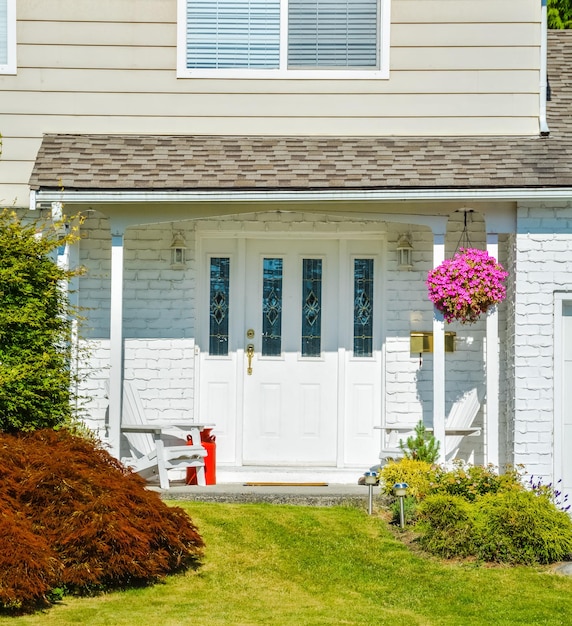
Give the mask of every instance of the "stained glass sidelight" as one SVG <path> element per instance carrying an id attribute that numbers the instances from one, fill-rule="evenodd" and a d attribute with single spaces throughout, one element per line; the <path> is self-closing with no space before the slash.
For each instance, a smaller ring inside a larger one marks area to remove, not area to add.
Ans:
<path id="1" fill-rule="evenodd" d="M 263 263 L 263 285 L 262 308 L 262 356 L 280 356 L 281 352 L 282 310 L 283 259 L 279 258 L 264 258 Z"/>
<path id="2" fill-rule="evenodd" d="M 307 357 L 313 357 L 320 356 L 321 352 L 321 308 L 322 298 L 321 294 L 322 282 L 322 259 L 303 259 L 302 278 L 302 338 L 301 355 Z"/>
<path id="3" fill-rule="evenodd" d="M 368 357 L 372 356 L 373 339 L 373 282 L 374 274 L 373 259 L 355 259 L 354 264 L 354 356 L 363 357 Z"/>
<path id="4" fill-rule="evenodd" d="M 230 259 L 223 257 L 213 257 L 210 261 L 210 288 L 209 311 L 210 315 L 209 338 L 209 354 L 217 356 L 224 356 L 228 355 L 229 347 L 229 295 Z"/>

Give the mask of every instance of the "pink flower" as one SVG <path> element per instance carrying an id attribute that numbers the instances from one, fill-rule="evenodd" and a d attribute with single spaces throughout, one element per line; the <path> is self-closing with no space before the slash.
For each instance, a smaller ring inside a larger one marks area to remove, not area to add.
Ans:
<path id="1" fill-rule="evenodd" d="M 501 302 L 506 298 L 506 291 L 504 281 L 509 275 L 500 264 L 484 250 L 469 248 L 461 248 L 452 259 L 447 259 L 438 266 L 429 272 L 426 283 L 428 288 L 428 296 L 438 310 L 442 312 L 446 321 L 450 322 L 456 319 L 464 323 L 473 323 L 491 306 Z"/>

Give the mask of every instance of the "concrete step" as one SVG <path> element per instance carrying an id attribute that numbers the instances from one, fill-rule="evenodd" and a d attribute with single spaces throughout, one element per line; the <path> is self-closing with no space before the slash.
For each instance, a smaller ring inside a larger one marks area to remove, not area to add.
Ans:
<path id="1" fill-rule="evenodd" d="M 359 478 L 369 468 L 346 468 L 324 467 L 287 467 L 265 466 L 217 466 L 217 484 L 272 483 L 282 483 L 286 484 L 301 483 L 322 483 L 342 485 L 356 485 Z"/>
<path id="2" fill-rule="evenodd" d="M 150 488 L 159 491 L 162 499 L 175 501 L 179 500 L 230 503 L 261 503 L 303 505 L 310 506 L 327 506 L 346 505 L 366 507 L 369 493 L 368 487 L 358 485 L 330 484 L 319 486 L 315 483 L 305 486 L 301 483 L 294 485 L 256 486 L 239 483 L 228 483 L 205 486 L 186 485 L 182 483 L 172 482 L 169 490 L 162 491 L 156 486 Z M 379 487 L 374 487 L 372 493 L 377 505 L 380 495 Z"/>

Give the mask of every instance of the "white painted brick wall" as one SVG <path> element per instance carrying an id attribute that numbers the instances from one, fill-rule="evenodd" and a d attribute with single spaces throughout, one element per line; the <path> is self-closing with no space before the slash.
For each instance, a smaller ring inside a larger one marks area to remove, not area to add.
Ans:
<path id="1" fill-rule="evenodd" d="M 542 477 L 545 482 L 560 479 L 558 468 L 553 468 L 554 392 L 554 364 L 554 336 L 554 292 L 559 291 L 570 291 L 572 297 L 572 206 L 565 203 L 556 203 L 552 206 L 540 205 L 526 205 L 519 207 L 517 221 L 516 249 L 515 253 L 518 272 L 514 288 L 515 306 L 513 378 L 510 382 L 512 387 L 514 426 L 514 462 L 525 466 L 529 473 Z"/>
<path id="2" fill-rule="evenodd" d="M 87 271 L 79 280 L 79 306 L 86 308 L 83 312 L 85 319 L 81 333 L 82 337 L 97 339 L 109 339 L 110 310 L 111 239 L 108 220 L 95 212 L 89 212 L 81 229 L 81 238 L 79 244 L 79 255 L 80 265 L 84 266 Z"/>
<path id="3" fill-rule="evenodd" d="M 85 400 L 81 414 L 86 425 L 97 434 L 100 439 L 105 440 L 108 434 L 106 427 L 106 415 L 108 404 L 105 382 L 109 377 L 110 348 L 108 339 L 100 339 L 96 340 L 82 340 L 82 347 L 87 351 L 82 353 L 84 359 L 79 372 L 82 382 L 80 389 L 80 394 Z"/>
<path id="4" fill-rule="evenodd" d="M 158 419 L 166 421 L 193 421 L 194 387 L 194 354 L 195 344 L 194 339 L 130 339 L 125 342 L 125 379 L 132 381 L 139 394 L 149 420 Z"/>

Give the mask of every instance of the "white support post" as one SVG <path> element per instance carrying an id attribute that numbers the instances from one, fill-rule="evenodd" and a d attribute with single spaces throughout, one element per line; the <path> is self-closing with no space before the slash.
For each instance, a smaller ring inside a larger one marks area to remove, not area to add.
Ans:
<path id="1" fill-rule="evenodd" d="M 499 379 L 500 375 L 499 352 L 499 326 L 497 305 L 487 311 L 486 324 L 486 422 L 485 426 L 486 442 L 485 458 L 487 463 L 492 464 L 498 467 L 499 463 Z M 487 253 L 498 260 L 498 234 L 487 233 Z"/>
<path id="2" fill-rule="evenodd" d="M 75 409 L 78 410 L 78 396 L 79 392 L 78 385 L 80 348 L 79 344 L 78 323 L 77 317 L 79 304 L 79 277 L 77 274 L 71 277 L 68 286 L 68 300 L 75 312 L 71 321 L 71 356 L 72 358 L 71 371 L 74 382 L 74 391 Z M 79 240 L 72 244 L 67 246 L 68 250 L 67 259 L 68 269 L 74 269 L 79 267 L 80 261 L 80 244 Z M 79 223 L 75 222 L 74 226 Z"/>
<path id="3" fill-rule="evenodd" d="M 120 455 L 120 448 L 123 380 L 123 302 L 124 230 L 117 228 L 112 228 L 111 279 L 110 348 L 109 391 L 109 439 L 110 453 L 118 459 Z"/>
<path id="4" fill-rule="evenodd" d="M 71 333 L 70 337 L 71 347 L 71 356 L 70 377 L 73 385 L 72 392 L 72 396 L 75 401 L 75 409 L 78 410 L 78 390 L 77 386 L 78 378 L 78 360 L 79 348 L 78 325 L 77 317 L 71 318 Z M 68 241 L 66 244 L 58 248 L 56 262 L 58 267 L 66 272 L 79 266 L 79 243 L 70 244 Z M 76 275 L 70 278 L 69 281 L 62 281 L 60 287 L 66 298 L 77 314 L 79 299 L 79 277 Z M 57 201 L 52 204 L 52 219 L 57 220 L 62 220 L 63 216 L 63 205 Z M 62 227 L 60 234 L 63 236 L 68 234 L 72 225 L 66 222 Z M 76 219 L 74 226 L 78 227 L 78 222 Z"/>
<path id="5" fill-rule="evenodd" d="M 444 315 L 434 308 L 433 327 L 433 431 L 435 439 L 440 443 L 439 463 L 444 463 L 446 458 L 445 437 L 445 344 Z M 434 268 L 441 264 L 445 257 L 445 234 L 434 232 L 433 257 Z"/>

